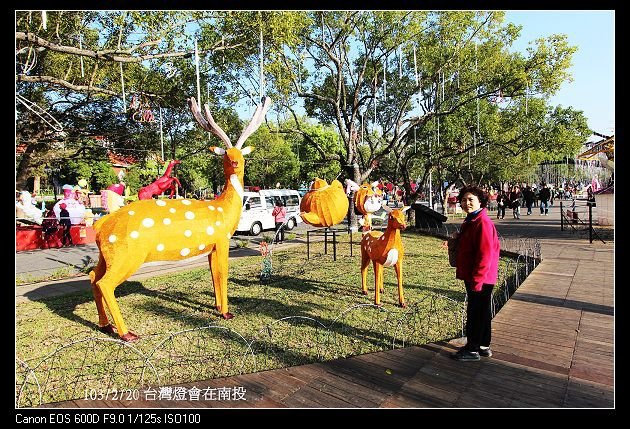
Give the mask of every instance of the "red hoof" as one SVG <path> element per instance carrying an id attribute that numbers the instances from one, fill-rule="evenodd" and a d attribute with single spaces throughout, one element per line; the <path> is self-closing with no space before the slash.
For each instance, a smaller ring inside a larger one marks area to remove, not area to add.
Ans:
<path id="1" fill-rule="evenodd" d="M 220 312 L 221 312 L 221 306 L 215 306 L 216 310 Z"/>
<path id="2" fill-rule="evenodd" d="M 99 329 L 102 332 L 106 334 L 113 335 L 117 335 L 118 333 L 117 329 L 111 324 L 110 324 L 103 326 L 99 326 L 98 330 Z"/>
<path id="3" fill-rule="evenodd" d="M 398 305 L 402 308 L 407 308 L 407 304 L 405 303 L 401 303 Z"/>
<path id="4" fill-rule="evenodd" d="M 222 313 L 222 317 L 226 320 L 232 319 L 234 316 L 234 315 L 228 312 L 223 314 Z"/>
<path id="5" fill-rule="evenodd" d="M 380 289 L 380 293 L 384 293 L 384 289 Z"/>
<path id="6" fill-rule="evenodd" d="M 121 339 L 122 340 L 126 342 L 133 342 L 139 340 L 139 336 L 132 332 L 133 331 L 128 331 L 128 332 L 120 337 Z"/>
<path id="7" fill-rule="evenodd" d="M 368 292 L 364 290 L 362 290 L 362 294 L 364 295 L 368 295 Z"/>

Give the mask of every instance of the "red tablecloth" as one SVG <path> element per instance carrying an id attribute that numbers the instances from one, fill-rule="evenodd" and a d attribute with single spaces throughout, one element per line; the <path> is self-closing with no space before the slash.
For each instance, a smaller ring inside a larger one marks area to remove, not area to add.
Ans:
<path id="1" fill-rule="evenodd" d="M 42 233 L 42 226 L 31 226 L 25 227 L 17 226 L 16 229 L 16 251 L 32 250 L 41 248 L 43 244 Z"/>
<path id="2" fill-rule="evenodd" d="M 45 237 L 40 226 L 16 226 L 16 251 L 21 251 L 30 250 L 62 247 L 63 230 L 60 226 L 55 233 Z M 94 243 L 95 241 L 95 232 L 93 228 L 83 225 L 71 225 L 70 234 L 72 241 L 72 245 Z"/>

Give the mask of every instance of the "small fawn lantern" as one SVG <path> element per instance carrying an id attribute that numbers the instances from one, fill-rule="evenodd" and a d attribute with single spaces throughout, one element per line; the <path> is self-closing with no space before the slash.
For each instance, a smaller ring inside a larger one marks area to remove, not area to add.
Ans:
<path id="1" fill-rule="evenodd" d="M 317 227 L 330 227 L 339 223 L 346 217 L 349 206 L 349 202 L 342 184 L 337 180 L 333 180 L 330 185 L 324 179 L 316 178 L 310 190 L 303 196 L 300 206 L 300 215 L 304 222 Z"/>
<path id="2" fill-rule="evenodd" d="M 411 207 L 405 206 L 400 209 L 392 209 L 385 205 L 383 205 L 384 210 L 389 213 L 387 228 L 385 232 L 375 231 L 370 231 L 363 235 L 361 245 L 361 271 L 362 293 L 368 295 L 367 280 L 367 273 L 370 262 L 372 262 L 374 268 L 375 284 L 375 304 L 380 305 L 380 295 L 384 288 L 383 283 L 383 271 L 384 267 L 394 267 L 397 279 L 399 303 L 400 307 L 406 307 L 403 289 L 403 272 L 402 267 L 404 256 L 404 249 L 400 233 L 400 231 L 406 228 L 405 212 Z"/>

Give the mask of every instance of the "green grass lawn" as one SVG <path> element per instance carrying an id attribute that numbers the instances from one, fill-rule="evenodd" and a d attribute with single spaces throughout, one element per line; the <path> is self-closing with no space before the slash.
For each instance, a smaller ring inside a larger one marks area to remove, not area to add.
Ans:
<path id="1" fill-rule="evenodd" d="M 369 295 L 361 295 L 359 233 L 354 235 L 353 257 L 346 236 L 338 243 L 337 260 L 333 262 L 332 249 L 325 255 L 323 243 L 312 243 L 308 260 L 305 244 L 273 252 L 273 273 L 270 281 L 263 285 L 259 280 L 263 259 L 257 256 L 230 259 L 228 288 L 229 309 L 236 317 L 224 321 L 214 307 L 214 296 L 209 270 L 202 268 L 121 284 L 115 292 L 125 323 L 142 338 L 133 344 L 122 344 L 99 332 L 96 307 L 90 292 L 78 293 L 18 304 L 16 308 L 16 396 L 25 377 L 29 377 L 20 398 L 20 403 L 37 403 L 35 378 L 25 370 L 32 368 L 43 393 L 43 402 L 83 397 L 85 387 L 120 388 L 132 386 L 173 384 L 308 363 L 451 338 L 461 335 L 461 320 L 465 295 L 463 282 L 456 280 L 441 239 L 407 232 L 402 235 L 405 248 L 404 287 L 407 308 L 399 308 L 394 268 L 385 268 L 382 307 L 373 307 L 374 281 L 372 266 L 368 273 Z"/>

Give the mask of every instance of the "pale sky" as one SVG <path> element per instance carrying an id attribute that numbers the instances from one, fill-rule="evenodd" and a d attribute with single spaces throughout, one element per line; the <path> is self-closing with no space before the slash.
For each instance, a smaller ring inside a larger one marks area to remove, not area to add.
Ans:
<path id="1" fill-rule="evenodd" d="M 573 82 L 565 82 L 558 93 L 549 100 L 552 105 L 572 106 L 574 109 L 583 111 L 591 130 L 604 134 L 613 134 L 615 125 L 615 21 L 615 11 L 598 10 L 594 11 L 579 10 L 575 11 L 566 10 L 554 11 L 545 10 L 539 11 L 508 11 L 505 20 L 523 26 L 520 37 L 515 47 L 519 50 L 525 50 L 529 41 L 555 34 L 566 34 L 570 45 L 577 46 L 578 50 L 573 56 L 573 64 L 569 72 L 573 75 Z"/>

